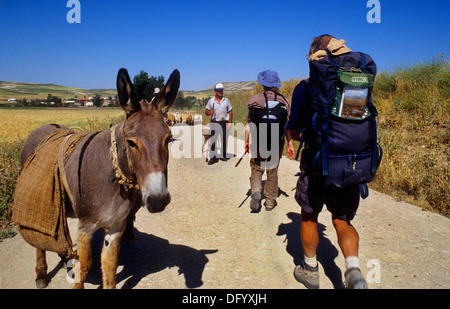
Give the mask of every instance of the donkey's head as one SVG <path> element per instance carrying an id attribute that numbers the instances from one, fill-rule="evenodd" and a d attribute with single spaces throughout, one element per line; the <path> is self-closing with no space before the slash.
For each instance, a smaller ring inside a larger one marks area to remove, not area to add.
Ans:
<path id="1" fill-rule="evenodd" d="M 175 100 L 177 95 L 180 83 L 180 74 L 178 70 L 174 70 L 166 84 L 151 102 L 144 100 L 138 101 L 131 82 L 130 78 L 126 69 L 120 69 L 117 78 L 117 88 L 119 101 L 122 107 L 126 112 L 127 118 L 123 126 L 123 141 L 125 146 L 129 168 L 138 182 L 144 204 L 150 212 L 158 212 L 163 211 L 170 201 L 170 194 L 167 187 L 167 170 L 169 150 L 168 145 L 171 140 L 171 132 L 164 120 L 163 113 L 166 113 Z"/>

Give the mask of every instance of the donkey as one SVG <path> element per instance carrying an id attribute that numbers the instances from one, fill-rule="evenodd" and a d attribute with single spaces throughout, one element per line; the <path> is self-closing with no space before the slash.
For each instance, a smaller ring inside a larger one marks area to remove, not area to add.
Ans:
<path id="1" fill-rule="evenodd" d="M 177 95 L 180 83 L 180 74 L 178 70 L 174 70 L 166 84 L 151 102 L 144 100 L 138 101 L 127 70 L 122 68 L 118 71 L 117 82 L 118 99 L 126 114 L 126 120 L 113 128 L 88 135 L 77 147 L 65 165 L 68 186 L 72 195 L 72 204 L 66 207 L 67 216 L 79 219 L 77 235 L 77 262 L 74 267 L 75 279 L 74 288 L 83 288 L 86 276 L 92 264 L 91 241 L 95 231 L 101 229 L 105 232 L 104 244 L 101 255 L 101 264 L 104 288 L 115 288 L 120 242 L 130 217 L 132 222 L 135 211 L 144 205 L 151 213 L 162 212 L 170 202 L 170 195 L 167 184 L 167 171 L 169 152 L 168 145 L 172 138 L 170 130 L 163 117 L 175 100 Z M 21 163 L 25 162 L 28 157 L 32 155 L 37 145 L 50 133 L 60 127 L 56 125 L 45 125 L 33 131 L 26 141 L 21 153 Z M 40 289 L 48 285 L 45 251 L 37 249 L 36 260 L 36 284 Z M 113 149 L 117 149 L 116 154 L 111 154 Z"/>

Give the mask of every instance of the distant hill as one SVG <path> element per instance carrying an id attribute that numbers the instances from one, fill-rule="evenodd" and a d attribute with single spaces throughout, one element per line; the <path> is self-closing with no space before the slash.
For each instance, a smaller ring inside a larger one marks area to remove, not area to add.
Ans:
<path id="1" fill-rule="evenodd" d="M 118 92 L 114 89 L 85 89 L 63 86 L 52 84 L 26 83 L 0 81 L 0 102 L 6 102 L 8 99 L 13 98 L 20 100 L 25 98 L 29 100 L 32 99 L 45 99 L 49 94 L 66 99 L 71 98 L 76 96 L 80 98 L 91 96 L 98 94 L 103 97 L 115 97 Z"/>
<path id="2" fill-rule="evenodd" d="M 49 94 L 66 99 L 71 98 L 76 96 L 80 98 L 92 96 L 98 94 L 103 97 L 114 97 L 118 94 L 116 89 L 84 89 L 53 84 L 27 83 L 17 82 L 0 81 L 0 103 L 7 102 L 8 99 L 14 98 L 18 100 L 27 99 L 45 99 Z M 247 91 L 253 89 L 257 83 L 256 81 L 243 81 L 239 82 L 223 82 L 225 90 L 224 93 L 226 95 L 242 91 Z M 198 98 L 208 97 L 214 95 L 214 85 L 199 91 L 183 91 L 185 96 L 194 96 Z"/>
<path id="3" fill-rule="evenodd" d="M 251 90 L 257 85 L 257 81 L 242 81 L 240 82 L 223 82 L 224 88 L 224 93 L 225 95 L 238 92 Z M 214 89 L 215 85 L 213 85 L 205 89 L 198 91 L 183 91 L 185 96 L 195 96 L 199 98 L 204 97 L 213 96 L 214 94 Z"/>

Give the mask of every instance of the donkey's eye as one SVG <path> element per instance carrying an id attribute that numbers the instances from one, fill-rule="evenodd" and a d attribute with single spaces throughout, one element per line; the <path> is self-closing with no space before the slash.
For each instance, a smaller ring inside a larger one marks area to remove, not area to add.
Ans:
<path id="1" fill-rule="evenodd" d="M 172 136 L 168 136 L 170 137 L 167 137 L 165 141 L 165 145 L 167 145 L 175 140 L 174 139 Z"/>
<path id="2" fill-rule="evenodd" d="M 139 150 L 139 149 L 136 143 L 132 140 L 127 140 L 127 142 L 130 148 L 137 150 Z"/>

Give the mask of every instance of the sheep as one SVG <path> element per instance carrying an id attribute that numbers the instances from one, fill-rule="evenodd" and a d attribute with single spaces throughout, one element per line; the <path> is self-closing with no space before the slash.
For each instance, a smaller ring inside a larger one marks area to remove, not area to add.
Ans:
<path id="1" fill-rule="evenodd" d="M 167 117 L 166 123 L 170 126 L 173 126 L 176 122 L 175 115 L 171 113 L 169 113 Z"/>
<path id="2" fill-rule="evenodd" d="M 182 122 L 187 124 L 188 125 L 192 125 L 194 124 L 193 117 L 191 114 L 183 113 L 182 115 L 181 113 Z"/>
<path id="3" fill-rule="evenodd" d="M 201 124 L 203 120 L 202 117 L 202 115 L 196 114 L 194 116 L 194 125 L 197 124 Z"/>
<path id="4" fill-rule="evenodd" d="M 173 115 L 175 116 L 175 123 L 181 123 L 182 121 L 181 116 L 179 112 L 177 112 Z"/>

